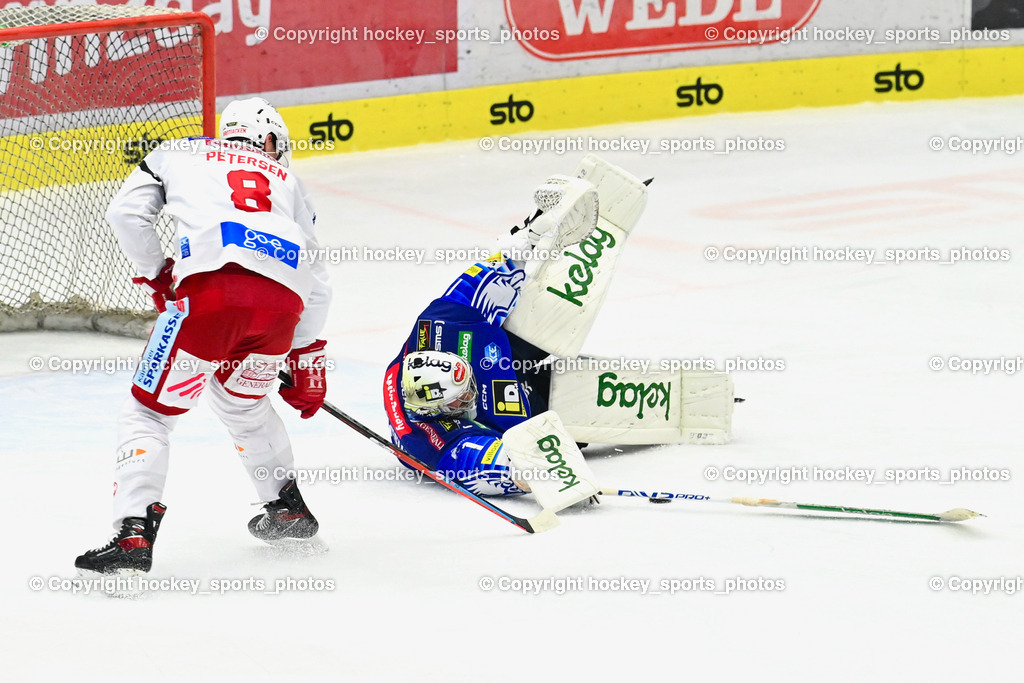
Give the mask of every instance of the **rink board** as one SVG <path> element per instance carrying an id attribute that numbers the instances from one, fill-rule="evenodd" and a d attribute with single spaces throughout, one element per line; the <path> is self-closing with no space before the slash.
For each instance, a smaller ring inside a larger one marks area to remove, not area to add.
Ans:
<path id="1" fill-rule="evenodd" d="M 548 80 L 281 108 L 294 140 L 309 137 L 321 150 L 295 150 L 295 157 L 343 151 L 361 151 L 475 137 L 494 139 L 480 144 L 483 150 L 500 137 L 516 134 L 730 112 L 752 112 L 804 107 L 829 107 L 867 102 L 927 100 L 1024 94 L 1024 79 L 1019 78 L 1024 46 L 939 50 L 697 67 Z"/>

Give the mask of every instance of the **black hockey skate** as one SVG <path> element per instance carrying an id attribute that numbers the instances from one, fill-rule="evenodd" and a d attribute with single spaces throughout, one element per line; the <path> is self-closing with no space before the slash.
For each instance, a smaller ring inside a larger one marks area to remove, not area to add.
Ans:
<path id="1" fill-rule="evenodd" d="M 279 499 L 266 503 L 262 514 L 252 518 L 247 526 L 251 534 L 261 540 L 274 545 L 284 545 L 312 539 L 318 533 L 319 524 L 304 502 L 295 481 L 291 480 L 279 492 Z"/>
<path id="2" fill-rule="evenodd" d="M 125 570 L 137 572 L 148 572 L 152 565 L 152 550 L 160 524 L 166 509 L 161 503 L 153 503 L 147 509 L 147 518 L 131 517 L 125 519 L 120 530 L 109 543 L 104 546 L 86 552 L 76 558 L 75 565 L 77 569 L 104 574 L 120 573 Z"/>

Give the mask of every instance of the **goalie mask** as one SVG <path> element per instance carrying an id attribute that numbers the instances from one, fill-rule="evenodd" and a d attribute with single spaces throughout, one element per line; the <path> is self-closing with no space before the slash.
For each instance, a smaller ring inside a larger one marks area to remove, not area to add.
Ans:
<path id="1" fill-rule="evenodd" d="M 472 370 L 467 362 L 455 354 L 430 350 L 408 353 L 403 362 L 402 386 L 404 407 L 410 412 L 423 417 L 446 416 L 456 417 L 465 414 L 475 407 L 477 389 Z"/>
<path id="2" fill-rule="evenodd" d="M 267 135 L 273 135 L 277 152 L 277 160 L 286 168 L 289 164 L 291 148 L 288 129 L 280 114 L 266 99 L 256 97 L 246 99 L 236 100 L 228 104 L 221 116 L 220 133 L 219 138 L 229 140 L 241 140 L 250 142 L 262 151 Z"/>

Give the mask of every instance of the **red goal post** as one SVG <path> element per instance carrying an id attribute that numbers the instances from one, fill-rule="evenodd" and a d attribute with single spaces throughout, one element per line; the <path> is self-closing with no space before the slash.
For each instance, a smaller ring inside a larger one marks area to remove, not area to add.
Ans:
<path id="1" fill-rule="evenodd" d="M 155 312 L 148 297 L 129 281 L 134 273 L 104 218 L 106 207 L 122 182 L 148 151 L 165 140 L 215 134 L 216 104 L 213 21 L 203 13 L 151 7 L 64 4 L 0 9 L 0 331 L 46 328 L 87 329 L 144 336 Z M 166 253 L 172 254 L 173 230 L 164 216 L 158 225 Z"/>

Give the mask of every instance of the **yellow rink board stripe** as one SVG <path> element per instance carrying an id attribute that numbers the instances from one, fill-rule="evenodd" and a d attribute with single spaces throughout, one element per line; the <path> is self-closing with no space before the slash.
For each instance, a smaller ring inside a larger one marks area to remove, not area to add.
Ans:
<path id="1" fill-rule="evenodd" d="M 317 137 L 322 143 L 333 142 L 334 151 L 358 151 L 450 140 L 580 128 L 615 123 L 677 118 L 725 112 L 747 112 L 844 105 L 873 101 L 901 101 L 1024 94 L 1024 46 L 1014 47 L 957 49 L 697 67 L 530 82 L 430 93 L 282 108 L 282 112 L 294 139 Z M 298 158 L 318 152 L 299 149 L 293 152 Z"/>
<path id="2" fill-rule="evenodd" d="M 144 156 L 161 141 L 201 134 L 201 124 L 193 118 L 91 127 L 32 134 L 0 137 L 0 192 L 14 191 L 45 186 L 114 180 L 126 177 Z"/>
<path id="3" fill-rule="evenodd" d="M 370 150 L 452 140 L 488 137 L 731 112 L 748 112 L 845 105 L 871 101 L 903 101 L 1024 94 L 1024 48 L 1014 47 L 957 49 L 697 67 L 570 78 L 281 108 L 290 130 L 296 158 L 325 153 Z M 0 192 L 57 184 L 122 179 L 136 164 L 149 141 L 198 133 L 195 121 L 172 121 L 77 129 L 42 135 L 22 135 L 0 138 Z"/>

